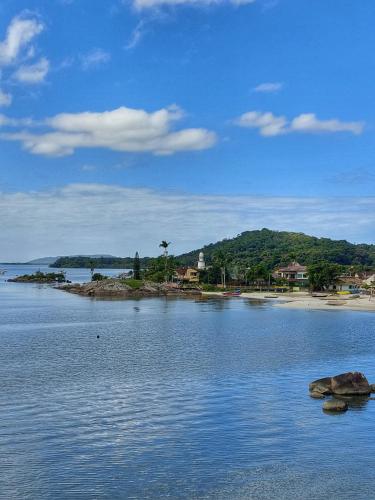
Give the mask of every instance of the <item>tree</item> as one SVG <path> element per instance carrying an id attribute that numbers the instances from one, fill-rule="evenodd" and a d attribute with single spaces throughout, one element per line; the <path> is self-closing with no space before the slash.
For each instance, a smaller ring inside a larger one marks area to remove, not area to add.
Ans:
<path id="1" fill-rule="evenodd" d="M 225 287 L 226 289 L 226 280 L 228 273 L 228 268 L 231 261 L 230 255 L 221 250 L 218 250 L 218 251 L 214 253 L 213 258 L 214 265 L 216 265 L 220 268 L 221 272 L 221 283 L 224 289 Z"/>
<path id="2" fill-rule="evenodd" d="M 136 252 L 133 263 L 133 278 L 137 280 L 139 280 L 141 279 L 140 270 L 140 261 L 139 254 L 140 253 Z"/>
<path id="3" fill-rule="evenodd" d="M 172 242 L 167 242 L 166 240 L 162 240 L 162 242 L 158 246 L 164 249 L 163 254 L 165 261 L 165 281 L 168 281 L 167 267 L 168 265 L 168 248 L 171 243 Z"/>
<path id="4" fill-rule="evenodd" d="M 313 290 L 323 290 L 334 284 L 336 280 L 343 270 L 342 266 L 323 261 L 316 264 L 311 265 L 307 268 L 310 287 Z"/>
<path id="5" fill-rule="evenodd" d="M 168 281 L 173 275 L 178 264 L 175 258 L 170 255 L 166 262 L 164 256 L 160 256 L 149 260 L 147 269 L 144 270 L 144 275 L 146 279 L 155 282 L 159 282 Z"/>
<path id="6" fill-rule="evenodd" d="M 100 273 L 94 273 L 92 276 L 92 281 L 101 281 L 107 279 L 107 276 L 104 275 Z"/>

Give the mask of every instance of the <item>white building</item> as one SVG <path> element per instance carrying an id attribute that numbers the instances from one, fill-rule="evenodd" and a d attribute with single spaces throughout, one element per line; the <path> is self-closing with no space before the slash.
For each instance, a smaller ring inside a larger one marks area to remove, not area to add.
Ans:
<path id="1" fill-rule="evenodd" d="M 199 254 L 198 264 L 197 266 L 198 270 L 204 270 L 206 267 L 204 258 L 204 254 L 205 253 L 201 252 Z"/>

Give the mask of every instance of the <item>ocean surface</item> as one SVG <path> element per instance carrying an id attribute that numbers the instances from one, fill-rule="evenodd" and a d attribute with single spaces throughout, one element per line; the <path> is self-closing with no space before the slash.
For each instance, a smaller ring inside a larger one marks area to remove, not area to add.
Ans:
<path id="1" fill-rule="evenodd" d="M 308 397 L 308 383 L 314 379 L 351 370 L 362 370 L 375 384 L 375 314 L 343 311 L 306 311 L 279 309 L 264 303 L 240 298 L 224 299 L 151 299 L 120 301 L 98 300 L 71 295 L 48 286 L 8 283 L 4 279 L 35 269 L 7 266 L 7 273 L 0 281 L 0 499 L 145 499 L 149 498 L 266 499 L 375 499 L 375 401 L 359 401 L 343 415 L 326 415 L 321 410 L 322 402 Z M 68 278 L 82 282 L 90 276 L 88 270 L 69 270 Z"/>

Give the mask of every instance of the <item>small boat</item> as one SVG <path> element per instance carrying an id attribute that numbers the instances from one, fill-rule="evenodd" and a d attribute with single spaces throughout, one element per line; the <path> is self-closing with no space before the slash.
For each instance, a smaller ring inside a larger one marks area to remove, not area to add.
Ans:
<path id="1" fill-rule="evenodd" d="M 222 295 L 225 296 L 240 296 L 242 292 L 240 292 L 242 291 L 238 289 L 233 291 L 228 291 L 222 292 Z"/>

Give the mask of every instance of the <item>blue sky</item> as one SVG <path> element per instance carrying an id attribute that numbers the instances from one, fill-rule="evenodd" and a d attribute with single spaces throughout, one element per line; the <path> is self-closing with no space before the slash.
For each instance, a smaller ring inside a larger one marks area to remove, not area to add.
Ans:
<path id="1" fill-rule="evenodd" d="M 0 7 L 0 201 L 3 238 L 0 260 L 26 259 L 46 254 L 91 253 L 156 254 L 159 239 L 172 240 L 176 253 L 250 229 L 266 227 L 374 243 L 375 201 L 374 135 L 375 7 L 372 1 L 294 0 L 215 1 L 203 0 L 3 0 Z"/>

